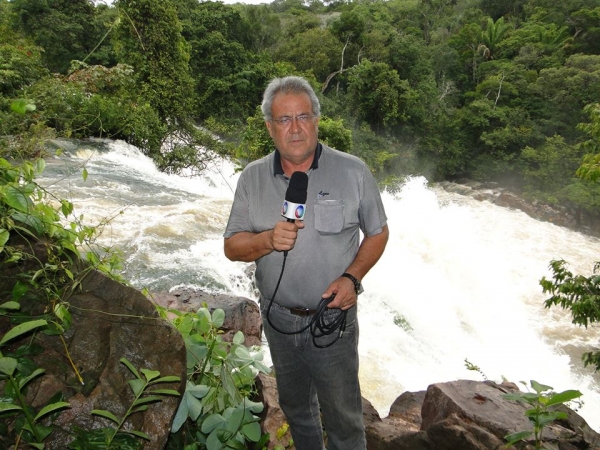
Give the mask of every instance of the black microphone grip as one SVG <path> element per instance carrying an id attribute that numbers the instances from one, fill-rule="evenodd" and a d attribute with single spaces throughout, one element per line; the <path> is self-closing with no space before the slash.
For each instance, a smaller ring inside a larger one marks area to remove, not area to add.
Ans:
<path id="1" fill-rule="evenodd" d="M 282 216 L 284 216 L 288 222 L 293 222 L 296 220 L 303 220 L 306 208 L 307 191 L 308 183 L 308 176 L 305 172 L 297 171 L 291 175 L 282 210 Z M 284 256 L 287 256 L 288 250 L 284 251 Z"/>

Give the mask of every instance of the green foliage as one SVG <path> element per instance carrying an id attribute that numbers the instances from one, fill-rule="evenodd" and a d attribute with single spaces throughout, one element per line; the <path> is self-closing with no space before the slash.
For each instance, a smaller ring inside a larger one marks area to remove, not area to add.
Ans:
<path id="1" fill-rule="evenodd" d="M 160 372 L 146 369 L 140 369 L 141 375 L 135 367 L 125 358 L 121 358 L 121 362 L 136 376 L 128 383 L 134 395 L 134 399 L 128 409 L 122 417 L 118 417 L 108 410 L 92 410 L 91 414 L 105 418 L 116 425 L 116 427 L 107 427 L 93 430 L 93 432 L 80 432 L 77 438 L 68 445 L 68 449 L 77 450 L 108 449 L 123 450 L 143 447 L 130 439 L 125 436 L 132 436 L 146 440 L 151 440 L 147 434 L 136 430 L 124 430 L 123 426 L 128 418 L 132 415 L 147 410 L 150 404 L 160 402 L 163 396 L 180 396 L 178 391 L 170 389 L 160 389 L 155 386 L 161 383 L 171 383 L 181 381 L 178 376 L 168 376 L 160 377 Z"/>
<path id="2" fill-rule="evenodd" d="M 575 174 L 580 178 L 594 182 L 600 180 L 600 103 L 591 103 L 584 108 L 584 111 L 590 115 L 591 123 L 582 123 L 578 125 L 579 129 L 586 133 L 591 138 L 581 144 L 582 148 L 589 152 L 584 156 L 583 163 Z"/>
<path id="3" fill-rule="evenodd" d="M 96 20 L 96 10 L 91 2 L 84 0 L 74 0 L 70 1 L 52 0 L 41 2 L 34 0 L 16 0 L 11 2 L 18 28 L 31 37 L 37 46 L 44 48 L 42 58 L 46 66 L 53 72 L 66 73 L 73 59 L 84 60 L 96 46 L 101 45 L 101 38 L 108 28 L 105 24 Z M 113 62 L 110 58 L 102 62 Z"/>
<path id="4" fill-rule="evenodd" d="M 170 0 L 119 0 L 119 8 L 123 15 L 115 32 L 117 55 L 134 67 L 136 80 L 142 98 L 157 112 L 160 119 L 176 129 L 185 127 L 186 123 L 190 120 L 195 101 L 192 78 L 189 72 L 189 45 L 181 36 L 182 26 L 178 19 L 176 10 Z"/>
<path id="5" fill-rule="evenodd" d="M 573 324 L 587 328 L 591 325 L 600 322 L 600 262 L 596 262 L 591 276 L 575 275 L 567 269 L 567 263 L 563 260 L 553 260 L 550 264 L 552 275 L 551 280 L 544 277 L 539 281 L 544 293 L 552 294 L 544 303 L 546 308 L 558 305 L 570 311 Z M 585 352 L 583 356 L 584 366 L 591 365 L 600 371 L 600 351 Z"/>
<path id="6" fill-rule="evenodd" d="M 342 55 L 343 44 L 331 34 L 328 30 L 319 28 L 311 28 L 311 29 L 295 35 L 284 41 L 278 48 L 276 57 L 281 60 L 286 61 L 292 64 L 300 71 L 308 72 L 312 71 L 316 78 L 323 81 L 329 74 L 339 69 Z"/>
<path id="7" fill-rule="evenodd" d="M 417 96 L 406 81 L 400 79 L 397 72 L 385 63 L 375 63 L 365 60 L 360 65 L 355 67 L 350 71 L 348 88 L 349 92 L 350 107 L 354 108 L 359 117 L 377 129 L 390 128 L 399 123 L 408 120 Z"/>
<path id="8" fill-rule="evenodd" d="M 319 123 L 319 139 L 324 143 L 339 150 L 349 153 L 353 153 L 353 148 L 352 131 L 344 127 L 343 119 L 336 120 L 326 117 L 321 117 Z"/>
<path id="9" fill-rule="evenodd" d="M 554 421 L 567 418 L 567 412 L 556 410 L 556 407 L 578 398 L 582 396 L 582 393 L 576 390 L 569 390 L 558 393 L 553 392 L 553 388 L 539 383 L 532 379 L 530 384 L 534 392 L 521 392 L 504 394 L 503 397 L 508 400 L 515 401 L 531 406 L 531 409 L 526 410 L 525 414 L 533 426 L 533 430 L 524 430 L 509 434 L 504 439 L 508 441 L 507 446 L 512 445 L 533 435 L 536 450 L 543 449 L 543 431 L 546 426 Z M 527 386 L 525 382 L 520 382 L 525 386 Z"/>
<path id="10" fill-rule="evenodd" d="M 39 368 L 30 369 L 31 365 L 24 360 L 22 351 L 20 356 L 15 355 L 5 356 L 0 352 L 0 380 L 5 382 L 5 394 L 0 400 L 0 418 L 13 420 L 15 424 L 14 433 L 18 442 L 20 435 L 32 448 L 44 449 L 43 441 L 54 431 L 52 427 L 41 421 L 59 410 L 69 407 L 68 403 L 51 399 L 45 406 L 38 411 L 28 404 L 25 395 L 25 390 L 30 382 L 43 374 L 44 370 Z M 11 341 L 15 339 L 44 328 L 49 324 L 44 318 L 24 321 L 10 329 L 0 340 L 0 347 L 4 346 Z M 6 315 L 12 312 L 17 312 L 20 308 L 18 301 L 20 289 L 14 289 L 13 294 L 14 300 L 0 304 L 0 315 Z M 0 242 L 4 240 L 0 231 Z"/>
<path id="11" fill-rule="evenodd" d="M 232 449 L 245 449 L 245 442 L 259 442 L 261 435 L 257 414 L 262 411 L 264 405 L 252 401 L 254 379 L 260 372 L 267 373 L 271 370 L 262 363 L 262 351 L 253 352 L 243 345 L 244 341 L 243 333 L 238 331 L 231 342 L 223 341 L 219 329 L 223 324 L 225 316 L 223 310 L 217 309 L 211 314 L 204 306 L 195 313 L 184 313 L 177 311 L 166 311 L 159 308 L 165 318 L 168 312 L 173 315 L 172 323 L 181 333 L 186 344 L 188 377 L 186 390 L 172 424 L 171 448 L 181 448 L 185 445 L 193 445 L 195 449 L 202 448 L 209 450 Z"/>

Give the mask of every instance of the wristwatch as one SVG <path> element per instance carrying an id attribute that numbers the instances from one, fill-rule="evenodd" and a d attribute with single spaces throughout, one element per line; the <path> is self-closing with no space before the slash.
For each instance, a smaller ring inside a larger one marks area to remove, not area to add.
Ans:
<path id="1" fill-rule="evenodd" d="M 346 272 L 341 275 L 341 277 L 345 277 L 349 279 L 353 282 L 356 295 L 357 294 L 358 294 L 362 287 L 360 280 L 357 279 L 357 278 L 350 274 Z"/>

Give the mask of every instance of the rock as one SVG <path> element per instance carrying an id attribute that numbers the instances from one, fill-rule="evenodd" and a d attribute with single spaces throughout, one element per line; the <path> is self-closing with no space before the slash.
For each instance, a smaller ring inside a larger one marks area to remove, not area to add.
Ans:
<path id="1" fill-rule="evenodd" d="M 46 450 L 65 449 L 73 439 L 72 432 L 75 426 L 88 430 L 115 425 L 106 419 L 90 413 L 93 409 L 106 410 L 121 418 L 134 400 L 134 395 L 127 381 L 136 378 L 119 359 L 127 358 L 137 370 L 146 369 L 160 372 L 160 376 L 177 375 L 182 381 L 175 383 L 161 383 L 157 387 L 184 392 L 186 376 L 186 349 L 180 334 L 173 326 L 158 316 L 155 306 L 137 290 L 118 283 L 93 270 L 82 282 L 82 290 L 68 298 L 69 307 L 73 320 L 72 327 L 63 334 L 64 346 L 59 336 L 36 333 L 32 342 L 41 346 L 42 352 L 31 358 L 37 366 L 45 369 L 45 373 L 32 381 L 27 388 L 27 402 L 37 409 L 43 407 L 52 395 L 60 392 L 71 407 L 61 411 L 53 422 L 57 429 L 44 440 Z M 179 403 L 179 397 L 165 396 L 160 403 L 149 404 L 147 411 L 134 414 L 125 424 L 124 429 L 142 431 L 151 438 L 144 442 L 144 450 L 162 450 L 167 442 L 171 423 Z M 4 355 L 33 338 L 28 336 L 3 348 Z M 44 307 L 43 303 L 23 302 L 23 309 Z M 69 361 L 70 356 L 85 383 L 80 383 Z M 5 333 L 9 326 L 7 321 L 0 323 L 0 333 Z"/>
<path id="2" fill-rule="evenodd" d="M 267 447 L 268 450 L 272 450 L 278 447 L 290 450 L 296 448 L 291 444 L 292 439 L 285 416 L 278 402 L 278 394 L 276 385 L 276 381 L 273 375 L 265 374 L 260 373 L 258 377 L 256 386 L 259 393 L 258 401 L 263 403 L 264 409 L 261 415 L 261 429 L 263 433 L 269 433 L 270 438 Z"/>
<path id="3" fill-rule="evenodd" d="M 426 433 L 420 430 L 420 416 L 414 416 L 415 406 L 420 412 L 420 404 L 417 403 L 410 405 L 404 402 L 405 397 L 414 395 L 410 393 L 405 393 L 403 398 L 398 404 L 395 413 L 391 413 L 388 417 L 382 420 L 369 401 L 363 398 L 363 418 L 365 426 L 368 450 L 434 450 Z M 419 397 L 418 392 L 415 396 Z M 411 419 L 415 419 L 414 423 Z"/>
<path id="4" fill-rule="evenodd" d="M 206 303 L 208 308 L 211 312 L 218 308 L 224 309 L 225 315 L 225 322 L 221 328 L 224 332 L 223 339 L 230 342 L 237 331 L 242 331 L 245 337 L 244 345 L 248 346 L 261 345 L 262 331 L 262 321 L 259 308 L 256 302 L 244 297 L 238 297 L 222 294 L 215 294 L 187 288 L 180 288 L 167 293 L 161 292 L 152 294 L 152 299 L 159 305 L 165 308 L 185 312 L 195 312 Z"/>
<path id="5" fill-rule="evenodd" d="M 519 389 L 512 383 L 497 384 L 489 381 L 482 382 L 467 380 L 452 381 L 430 385 L 426 392 L 404 393 L 394 403 L 387 418 L 381 419 L 372 408 L 365 407 L 364 415 L 367 433 L 368 450 L 501 450 L 506 448 L 505 435 L 523 430 L 531 430 L 532 426 L 525 415 L 526 405 L 503 399 L 503 394 Z M 578 414 L 564 406 L 560 406 L 568 415 L 567 419 L 550 423 L 544 430 L 544 444 L 548 450 L 589 449 L 600 449 L 600 438 Z M 532 445 L 522 442 L 511 448 L 520 450 L 531 449 Z"/>

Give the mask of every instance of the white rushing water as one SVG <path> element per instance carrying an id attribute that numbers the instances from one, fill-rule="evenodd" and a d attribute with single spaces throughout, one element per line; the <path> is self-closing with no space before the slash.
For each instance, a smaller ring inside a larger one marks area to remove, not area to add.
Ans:
<path id="1" fill-rule="evenodd" d="M 514 382 L 535 380 L 559 390 L 576 389 L 583 391 L 581 414 L 596 431 L 600 429 L 600 377 L 581 365 L 580 354 L 598 345 L 600 330 L 574 327 L 567 313 L 557 308 L 545 309 L 539 279 L 550 274 L 548 263 L 554 259 L 566 259 L 572 272 L 590 275 L 595 260 L 600 260 L 600 240 L 532 219 L 525 214 L 429 186 L 422 177 L 409 180 L 397 194 L 383 193 L 391 238 L 382 259 L 364 279 L 365 292 L 359 300 L 361 379 L 364 394 L 384 417 L 393 401 L 403 392 L 425 390 L 429 384 L 460 379 L 483 379 L 481 374 L 465 369 L 465 359 L 476 365 L 487 378 L 499 382 L 504 378 Z M 125 276 L 134 286 L 156 292 L 184 285 L 253 298 L 245 264 L 229 262 L 223 255 L 223 235 L 237 179 L 233 165 L 219 159 L 201 179 L 163 174 L 135 148 L 121 142 L 98 141 L 83 143 L 64 142 L 65 154 L 50 161 L 41 182 L 62 197 L 72 199 L 77 215 L 83 214 L 85 224 L 95 225 L 110 217 L 100 242 L 122 249 L 126 263 Z M 84 183 L 80 170 L 84 163 L 89 175 Z"/>

